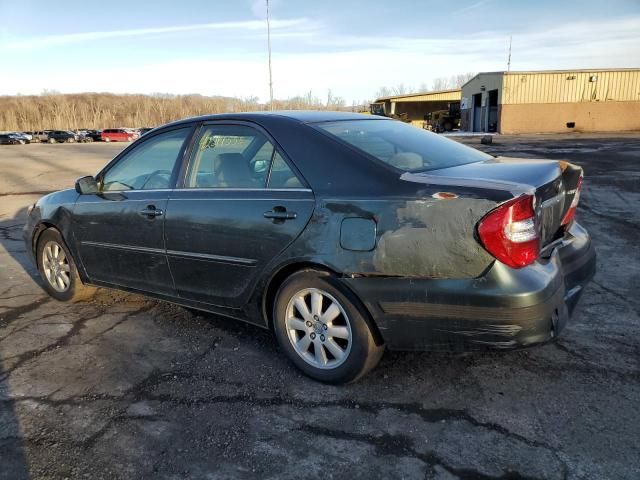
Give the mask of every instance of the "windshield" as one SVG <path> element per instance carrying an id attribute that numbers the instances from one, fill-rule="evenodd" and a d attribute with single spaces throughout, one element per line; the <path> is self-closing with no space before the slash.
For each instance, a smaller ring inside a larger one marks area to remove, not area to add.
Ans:
<path id="1" fill-rule="evenodd" d="M 485 160 L 493 157 L 489 155 L 438 135 L 395 120 L 351 120 L 347 121 L 322 122 L 315 125 L 321 129 L 364 152 L 394 167 L 404 171 L 420 171 L 444 168 Z"/>

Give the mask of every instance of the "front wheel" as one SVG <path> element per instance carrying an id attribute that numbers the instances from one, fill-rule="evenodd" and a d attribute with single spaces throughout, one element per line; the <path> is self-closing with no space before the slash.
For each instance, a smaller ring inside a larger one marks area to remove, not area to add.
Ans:
<path id="1" fill-rule="evenodd" d="M 287 279 L 279 289 L 274 306 L 274 328 L 279 344 L 293 363 L 308 376 L 323 382 L 336 384 L 356 381 L 378 364 L 385 346 L 376 344 L 372 331 L 365 318 L 362 308 L 349 292 L 343 291 L 329 274 L 314 270 L 306 270 L 294 274 Z"/>
<path id="2" fill-rule="evenodd" d="M 38 240 L 36 255 L 38 269 L 46 291 L 56 300 L 74 302 L 90 298 L 95 292 L 95 288 L 84 285 L 80 279 L 74 262 L 59 232 L 55 229 L 49 228 L 43 232 Z"/>

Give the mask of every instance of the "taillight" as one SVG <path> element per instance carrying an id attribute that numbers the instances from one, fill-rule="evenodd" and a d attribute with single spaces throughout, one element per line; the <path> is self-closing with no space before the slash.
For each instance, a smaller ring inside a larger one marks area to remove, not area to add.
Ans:
<path id="1" fill-rule="evenodd" d="M 540 247 L 538 228 L 534 207 L 534 197 L 530 195 L 522 195 L 503 204 L 490 212 L 479 221 L 477 229 L 479 237 L 485 249 L 501 262 L 513 268 L 521 268 L 532 263 L 538 258 Z"/>
<path id="2" fill-rule="evenodd" d="M 569 208 L 565 214 L 560 225 L 565 226 L 570 225 L 573 220 L 574 220 L 576 212 L 580 197 L 580 194 L 583 182 L 583 177 L 584 176 L 580 175 L 574 194 L 572 202 Z"/>

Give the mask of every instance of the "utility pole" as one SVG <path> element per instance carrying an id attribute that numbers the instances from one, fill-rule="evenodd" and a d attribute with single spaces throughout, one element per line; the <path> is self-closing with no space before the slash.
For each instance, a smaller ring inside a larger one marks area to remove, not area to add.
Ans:
<path id="1" fill-rule="evenodd" d="M 509 44 L 508 57 L 507 70 L 509 73 L 510 69 L 511 60 L 512 42 L 512 37 L 510 34 Z"/>
<path id="2" fill-rule="evenodd" d="M 270 23 L 269 0 L 266 0 L 267 27 L 268 47 L 268 57 L 269 79 L 270 106 L 270 110 L 272 111 L 274 110 L 273 97 L 272 68 L 271 59 L 271 50 L 270 27 Z"/>

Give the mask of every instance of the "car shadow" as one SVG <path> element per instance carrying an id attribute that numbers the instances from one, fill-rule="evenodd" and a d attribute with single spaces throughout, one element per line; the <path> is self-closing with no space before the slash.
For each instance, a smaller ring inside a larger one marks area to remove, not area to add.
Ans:
<path id="1" fill-rule="evenodd" d="M 7 297 L 11 286 L 7 284 L 0 284 L 2 292 L 0 298 L 0 479 L 26 479 L 30 478 L 25 442 L 18 410 L 19 406 L 11 392 L 9 373 L 4 358 L 2 340 L 7 337 L 2 333 L 15 320 L 21 316 L 22 311 L 30 305 L 10 306 Z M 12 259 L 22 267 L 32 280 L 37 281 L 35 275 L 37 273 L 34 267 L 30 267 L 22 241 L 22 226 L 26 217 L 26 207 L 21 209 L 14 217 L 7 219 L 0 218 L 0 253 L 6 253 L 6 258 L 0 257 L 0 270 L 7 272 L 9 268 L 8 264 Z"/>

